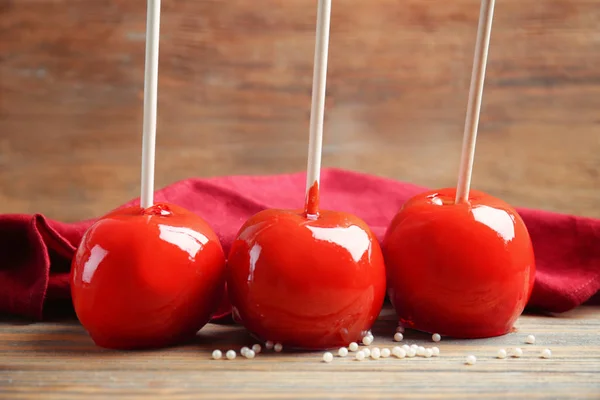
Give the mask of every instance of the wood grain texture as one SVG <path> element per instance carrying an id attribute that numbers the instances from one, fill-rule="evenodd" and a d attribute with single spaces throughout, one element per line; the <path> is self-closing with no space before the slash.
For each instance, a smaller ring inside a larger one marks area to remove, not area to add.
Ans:
<path id="1" fill-rule="evenodd" d="M 600 391 L 600 307 L 584 306 L 560 316 L 524 315 L 517 323 L 517 332 L 496 338 L 476 340 L 455 340 L 444 338 L 438 345 L 441 351 L 440 357 L 404 359 L 392 358 L 359 362 L 352 359 L 336 357 L 330 365 L 321 361 L 322 352 L 296 353 L 261 353 L 253 360 L 238 358 L 232 361 L 210 359 L 213 349 L 239 349 L 254 342 L 241 327 L 208 325 L 200 331 L 195 342 L 165 350 L 133 352 L 108 351 L 95 347 L 81 326 L 74 322 L 43 323 L 22 325 L 6 322 L 0 323 L 0 399 L 53 399 L 108 398 L 131 399 L 165 398 L 172 399 L 377 399 L 395 398 L 422 399 L 597 399 Z M 395 326 L 392 309 L 385 309 L 373 330 L 376 339 L 372 347 L 391 347 L 398 344 L 391 340 Z M 410 331 L 405 334 L 405 344 L 435 345 L 427 335 Z M 524 354 L 522 358 L 495 359 L 498 348 L 522 347 Z M 477 355 L 477 364 L 466 366 L 464 360 L 467 354 Z M 553 359 L 540 359 L 540 353 L 546 347 L 553 351 Z M 524 344 L 527 334 L 536 335 L 536 345 Z"/>
<path id="2" fill-rule="evenodd" d="M 0 212 L 41 212 L 65 222 L 97 216 L 139 194 L 145 7 L 145 2 L 124 0 L 0 0 Z M 157 188 L 190 176 L 211 176 L 235 174 L 267 174 L 297 171 L 305 169 L 316 9 L 314 0 L 200 0 L 163 3 L 159 88 Z M 434 187 L 455 185 L 477 23 L 479 0 L 380 0 L 376 1 L 336 0 L 333 5 L 323 165 L 353 169 Z M 504 0 L 497 3 L 473 185 L 516 205 L 600 217 L 600 124 L 597 111 L 600 107 L 600 7 L 597 0 Z"/>

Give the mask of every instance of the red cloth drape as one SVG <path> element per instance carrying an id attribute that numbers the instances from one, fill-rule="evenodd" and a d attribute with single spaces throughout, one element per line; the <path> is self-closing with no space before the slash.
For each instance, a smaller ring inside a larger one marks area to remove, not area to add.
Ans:
<path id="1" fill-rule="evenodd" d="M 71 307 L 69 284 L 70 261 L 82 235 L 93 220 L 69 224 L 52 220 L 39 215 L 0 215 L 0 314 L 11 314 L 36 319 Z M 596 294 L 600 287 L 600 220 L 527 209 L 518 209 L 530 232 L 536 254 L 537 268 L 535 287 L 528 306 L 555 312 L 566 311 L 586 301 Z M 216 231 L 227 252 L 239 228 L 248 217 L 264 208 L 299 208 L 303 207 L 305 174 L 289 174 L 269 176 L 237 176 L 206 179 L 190 179 L 178 182 L 157 192 L 154 199 L 180 205 L 202 216 Z M 346 211 L 357 215 L 366 221 L 381 240 L 392 217 L 408 198 L 426 189 L 414 185 L 359 173 L 335 169 L 323 169 L 321 183 L 321 208 Z M 228 313 L 225 302 L 219 315 Z M 125 205 L 135 204 L 136 200 Z"/>

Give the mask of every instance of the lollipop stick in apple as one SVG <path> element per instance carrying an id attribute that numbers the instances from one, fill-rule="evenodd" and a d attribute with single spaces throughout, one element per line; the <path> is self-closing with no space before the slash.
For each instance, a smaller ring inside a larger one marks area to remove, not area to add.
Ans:
<path id="1" fill-rule="evenodd" d="M 160 22 L 160 14 L 161 0 L 149 0 L 147 8 L 146 42 L 145 57 L 144 92 L 143 125 L 142 152 L 141 185 L 140 205 L 143 209 L 153 206 L 154 180 L 157 116 L 159 50 Z"/>
<path id="2" fill-rule="evenodd" d="M 532 244 L 524 222 L 510 205 L 501 200 L 481 192 L 470 190 L 471 179 L 494 7 L 494 0 L 482 0 L 466 120 L 458 183 L 457 188 L 440 189 L 417 195 L 404 204 L 389 226 L 382 245 L 388 274 L 388 291 L 400 322 L 405 326 L 432 333 L 465 338 L 489 337 L 509 333 L 527 303 L 534 283 L 535 265 Z"/>
<path id="3" fill-rule="evenodd" d="M 368 331 L 379 313 L 385 293 L 385 270 L 382 254 L 377 240 L 364 221 L 348 213 L 319 209 L 321 152 L 323 132 L 331 0 L 320 0 L 318 4 L 316 45 L 309 141 L 307 177 L 304 209 L 291 210 L 269 209 L 254 215 L 243 225 L 232 245 L 228 260 L 227 281 L 234 318 L 260 339 L 282 343 L 283 348 L 318 349 L 340 347 L 361 339 Z"/>
<path id="4" fill-rule="evenodd" d="M 166 346 L 190 339 L 208 320 L 218 306 L 224 291 L 225 258 L 219 239 L 203 219 L 187 210 L 172 204 L 154 201 L 154 163 L 156 131 L 160 0 L 149 0 L 147 12 L 146 62 L 144 89 L 144 103 L 141 190 L 140 206 L 118 209 L 99 219 L 85 233 L 73 259 L 71 275 L 71 291 L 76 314 L 96 344 L 102 347 L 121 349 L 148 348 Z"/>
<path id="5" fill-rule="evenodd" d="M 473 65 L 464 131 L 463 144 L 461 155 L 458 182 L 455 201 L 460 204 L 468 201 L 469 192 L 471 183 L 475 152 L 483 93 L 489 48 L 493 19 L 495 0 L 484 0 L 481 4 L 479 23 L 475 48 L 475 53 Z"/>
<path id="6" fill-rule="evenodd" d="M 314 58 L 314 65 L 311 108 L 309 131 L 309 136 L 306 191 L 305 202 L 305 211 L 308 216 L 315 216 L 318 214 L 320 173 L 321 165 L 326 88 L 331 6 L 331 0 L 327 1 L 319 1 L 317 13 L 316 42 Z"/>

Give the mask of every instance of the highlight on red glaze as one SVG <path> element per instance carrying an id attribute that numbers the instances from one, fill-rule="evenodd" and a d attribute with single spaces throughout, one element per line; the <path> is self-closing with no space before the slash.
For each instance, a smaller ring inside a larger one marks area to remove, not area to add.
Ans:
<path id="1" fill-rule="evenodd" d="M 477 191 L 471 191 L 468 203 L 455 204 L 456 188 L 451 188 L 420 194 L 409 200 L 394 218 L 387 231 L 382 246 L 386 262 L 388 283 L 388 294 L 402 324 L 418 330 L 460 338 L 478 338 L 498 336 L 510 332 L 516 320 L 524 309 L 533 288 L 535 272 L 534 254 L 529 234 L 523 221 L 513 208 L 501 200 Z"/>
<path id="2" fill-rule="evenodd" d="M 281 342 L 285 348 L 308 349 L 321 349 L 346 346 L 351 342 L 360 340 L 371 327 L 381 310 L 386 290 L 383 256 L 376 238 L 366 224 L 355 216 L 343 212 L 321 211 L 316 219 L 305 218 L 302 210 L 265 210 L 251 217 L 241 229 L 229 253 L 227 272 L 227 282 L 234 318 L 260 339 Z"/>
<path id="3" fill-rule="evenodd" d="M 71 290 L 75 311 L 80 321 L 98 346 L 117 349 L 128 349 L 162 347 L 193 338 L 198 330 L 206 324 L 222 299 L 225 281 L 225 258 L 218 237 L 202 218 L 180 207 L 164 203 L 160 203 L 146 209 L 131 207 L 117 210 L 105 216 L 92 225 L 85 234 L 73 260 L 71 275 Z"/>
<path id="4" fill-rule="evenodd" d="M 307 194 L 305 204 L 305 216 L 316 217 L 319 213 L 319 209 L 320 193 L 319 184 L 316 180 L 310 188 Z"/>

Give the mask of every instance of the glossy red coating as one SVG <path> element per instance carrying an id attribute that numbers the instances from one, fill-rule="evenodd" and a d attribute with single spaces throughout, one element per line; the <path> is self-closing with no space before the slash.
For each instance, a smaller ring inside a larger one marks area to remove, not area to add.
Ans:
<path id="1" fill-rule="evenodd" d="M 127 349 L 162 347 L 193 338 L 197 331 L 206 324 L 222 299 L 225 281 L 225 262 L 223 250 L 217 236 L 202 218 L 180 207 L 171 204 L 159 203 L 147 209 L 132 207 L 117 210 L 105 216 L 92 225 L 85 234 L 73 260 L 71 275 L 71 290 L 75 310 L 80 321 L 97 345 L 108 348 Z"/>
<path id="2" fill-rule="evenodd" d="M 305 201 L 305 215 L 312 216 L 317 216 L 319 212 L 319 204 L 320 196 L 319 183 L 315 181 L 310 188 L 307 194 Z"/>
<path id="3" fill-rule="evenodd" d="M 498 336 L 510 332 L 516 320 L 522 312 L 530 296 L 534 282 L 535 268 L 534 255 L 530 237 L 523 221 L 513 208 L 501 200 L 477 191 L 471 191 L 468 203 L 454 204 L 456 189 L 452 188 L 420 194 L 409 200 L 396 215 L 386 233 L 382 246 L 387 268 L 389 295 L 399 317 L 399 322 L 408 327 L 428 332 L 460 338 L 476 338 Z"/>
<path id="4" fill-rule="evenodd" d="M 346 213 L 320 210 L 319 217 L 307 218 L 301 210 L 265 210 L 251 217 L 242 228 L 233 244 L 228 258 L 227 281 L 234 318 L 260 339 L 283 343 L 284 348 L 309 349 L 320 349 L 345 346 L 362 338 L 378 316 L 384 299 L 386 287 L 383 257 L 377 240 L 366 224 L 358 218 Z"/>

